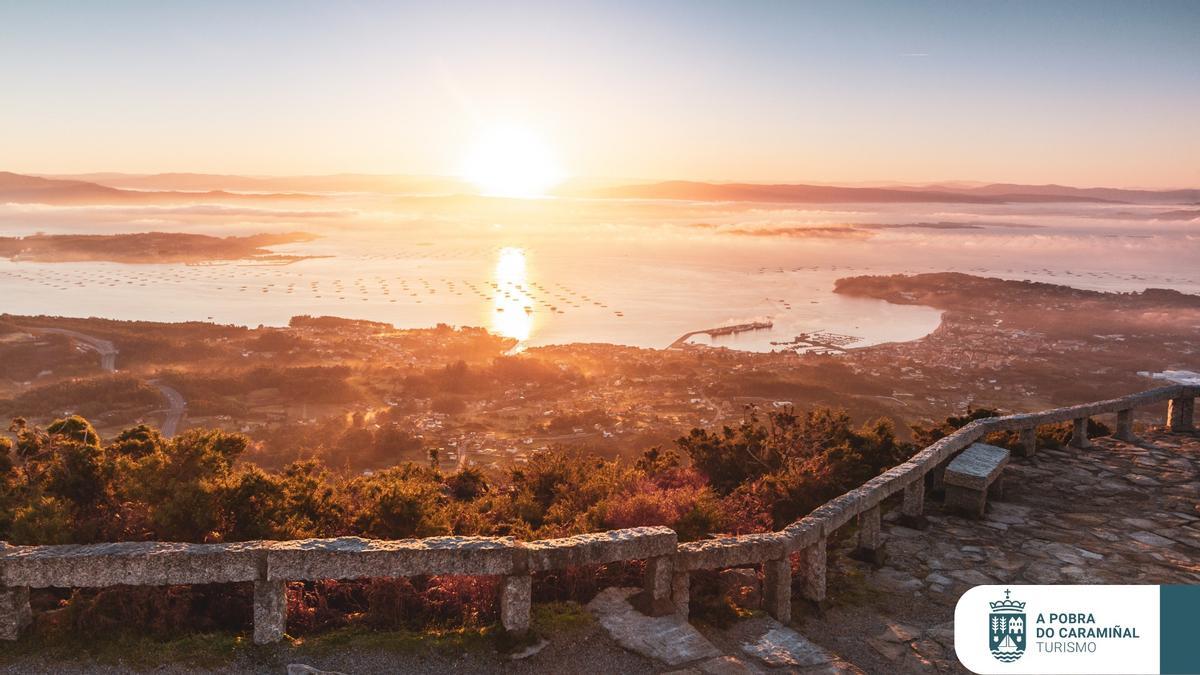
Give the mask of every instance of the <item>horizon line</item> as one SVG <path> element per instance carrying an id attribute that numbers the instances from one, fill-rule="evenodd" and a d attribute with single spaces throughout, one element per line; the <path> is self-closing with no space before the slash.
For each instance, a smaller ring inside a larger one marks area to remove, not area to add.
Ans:
<path id="1" fill-rule="evenodd" d="M 1200 184 L 1163 186 L 1095 184 L 1076 184 L 1069 182 L 1025 182 L 1010 180 L 983 180 L 963 178 L 929 180 L 879 179 L 845 181 L 786 179 L 678 178 L 625 177 L 581 174 L 571 176 L 554 187 L 560 187 L 576 181 L 607 181 L 650 184 L 676 182 L 721 185 L 809 185 L 827 187 L 872 188 L 903 187 L 911 188 L 978 187 L 998 185 L 1010 185 L 1028 187 L 1058 187 L 1076 189 L 1132 190 L 1161 192 L 1200 190 Z M 346 176 L 357 176 L 377 178 L 411 178 L 444 180 L 470 183 L 465 177 L 447 173 L 342 171 L 287 173 L 243 173 L 223 171 L 200 171 L 178 170 L 144 172 L 140 171 L 100 170 L 68 172 L 25 171 L 0 168 L 0 172 L 56 179 L 68 179 L 104 175 L 138 177 L 182 175 L 263 179 L 310 178 Z"/>

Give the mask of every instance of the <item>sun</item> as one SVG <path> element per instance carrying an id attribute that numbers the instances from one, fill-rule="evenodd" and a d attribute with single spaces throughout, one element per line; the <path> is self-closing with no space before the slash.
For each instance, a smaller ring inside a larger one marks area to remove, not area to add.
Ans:
<path id="1" fill-rule="evenodd" d="M 548 190 L 561 183 L 567 177 L 551 147 L 534 130 L 514 125 L 490 127 L 480 134 L 474 146 L 464 159 L 460 175 L 478 187 L 483 195 L 523 198 L 544 197 Z"/>

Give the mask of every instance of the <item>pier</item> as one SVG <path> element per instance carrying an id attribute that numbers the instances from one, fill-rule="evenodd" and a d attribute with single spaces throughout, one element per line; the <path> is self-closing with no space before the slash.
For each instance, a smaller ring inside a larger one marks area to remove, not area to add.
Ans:
<path id="1" fill-rule="evenodd" d="M 821 331 L 813 333 L 801 333 L 789 341 L 772 341 L 771 346 L 782 347 L 784 351 L 793 351 L 797 353 L 846 353 L 848 345 L 862 341 L 860 337 Z"/>
<path id="2" fill-rule="evenodd" d="M 767 330 L 773 328 L 773 322 L 769 321 L 758 321 L 749 323 L 718 327 L 693 331 L 684 334 L 669 345 L 667 349 L 680 349 L 684 348 L 691 337 L 701 334 L 706 334 L 713 338 L 745 332 L 760 330 Z"/>

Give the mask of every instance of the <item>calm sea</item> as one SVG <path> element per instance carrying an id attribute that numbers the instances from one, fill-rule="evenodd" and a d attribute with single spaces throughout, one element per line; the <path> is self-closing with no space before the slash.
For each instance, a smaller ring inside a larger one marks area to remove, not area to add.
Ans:
<path id="1" fill-rule="evenodd" d="M 322 208 L 302 210 L 189 206 L 92 208 L 0 205 L 0 234 L 184 231 L 221 235 L 302 230 L 321 235 L 316 241 L 277 247 L 274 251 L 315 257 L 284 265 L 242 261 L 208 264 L 36 263 L 0 259 L 0 311 L 163 321 L 202 320 L 249 325 L 283 325 L 295 314 L 334 315 L 390 322 L 400 327 L 424 327 L 440 323 L 480 326 L 520 339 L 525 346 L 577 342 L 605 342 L 661 349 L 689 331 L 768 320 L 774 328 L 712 339 L 701 334 L 694 340 L 761 352 L 803 333 L 831 333 L 850 347 L 919 338 L 936 328 L 941 314 L 934 309 L 841 297 L 832 292 L 835 279 L 850 275 L 956 271 L 1006 278 L 1048 281 L 1084 288 L 1126 291 L 1157 287 L 1200 293 L 1200 224 L 1156 217 L 1171 208 L 1118 205 L 878 205 L 766 206 L 670 202 L 619 203 L 549 202 L 504 210 L 501 217 L 483 207 L 338 196 Z"/>

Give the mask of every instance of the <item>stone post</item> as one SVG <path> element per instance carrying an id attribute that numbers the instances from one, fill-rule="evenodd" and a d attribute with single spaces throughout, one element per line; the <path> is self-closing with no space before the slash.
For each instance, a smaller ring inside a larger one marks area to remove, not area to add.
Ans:
<path id="1" fill-rule="evenodd" d="M 852 557 L 876 565 L 883 565 L 883 541 L 881 523 L 881 510 L 878 505 L 872 508 L 862 512 L 857 517 L 858 528 L 857 535 L 857 545 Z"/>
<path id="2" fill-rule="evenodd" d="M 254 628 L 253 640 L 255 644 L 268 644 L 281 640 L 285 632 L 286 624 L 286 581 L 259 579 L 254 582 L 253 624 Z"/>
<path id="3" fill-rule="evenodd" d="M 1167 418 L 1167 425 L 1171 432 L 1190 432 L 1195 430 L 1194 419 L 1194 397 L 1184 396 L 1169 400 Z"/>
<path id="4" fill-rule="evenodd" d="M 927 473 L 928 483 L 927 488 L 929 492 L 936 494 L 944 490 L 945 486 L 944 480 L 946 468 L 951 460 L 947 458 Z"/>
<path id="5" fill-rule="evenodd" d="M 1091 447 L 1091 443 L 1087 436 L 1088 422 L 1088 417 L 1074 419 L 1073 433 L 1069 441 L 1069 446 L 1081 449 L 1086 449 Z"/>
<path id="6" fill-rule="evenodd" d="M 500 601 L 501 609 L 501 622 L 504 629 L 510 633 L 522 634 L 528 631 L 530 625 L 532 577 L 528 574 L 506 576 L 503 580 Z"/>
<path id="7" fill-rule="evenodd" d="M 858 549 L 873 551 L 880 549 L 882 543 L 881 516 L 880 507 L 878 505 L 863 512 L 858 515 Z"/>
<path id="8" fill-rule="evenodd" d="M 662 616 L 671 614 L 676 611 L 671 599 L 672 594 L 671 590 L 673 567 L 673 558 L 669 555 L 647 558 L 644 570 L 643 579 L 643 590 L 634 605 L 640 611 L 650 616 Z"/>
<path id="9" fill-rule="evenodd" d="M 672 574 L 671 589 L 671 597 L 677 613 L 685 620 L 688 618 L 690 611 L 690 573 L 686 571 L 677 571 Z"/>
<path id="10" fill-rule="evenodd" d="M 0 640 L 17 640 L 22 630 L 32 622 L 32 614 L 29 602 L 29 587 L 0 587 Z"/>
<path id="11" fill-rule="evenodd" d="M 1116 431 L 1114 437 L 1122 441 L 1135 444 L 1138 440 L 1133 431 L 1133 410 L 1128 409 L 1118 411 Z"/>
<path id="12" fill-rule="evenodd" d="M 801 569 L 802 581 L 802 596 L 807 599 L 819 603 L 826 601 L 826 562 L 827 554 L 826 549 L 827 541 L 823 538 L 802 551 L 802 565 Z"/>
<path id="13" fill-rule="evenodd" d="M 1019 438 L 1023 456 L 1027 457 L 1031 457 L 1035 456 L 1037 449 L 1037 432 L 1036 427 L 1029 427 L 1031 428 L 1021 429 L 1019 433 Z"/>
<path id="14" fill-rule="evenodd" d="M 644 575 L 644 589 L 653 601 L 669 599 L 671 595 L 671 589 L 673 565 L 671 556 L 662 556 L 648 559 L 646 563 Z"/>
<path id="15" fill-rule="evenodd" d="M 791 620 L 791 591 L 792 575 L 790 558 L 785 553 L 784 558 L 763 562 L 763 597 L 764 607 L 769 614 L 780 622 L 786 624 Z"/>
<path id="16" fill-rule="evenodd" d="M 921 476 L 904 487 L 902 509 L 900 522 L 908 527 L 919 528 L 926 523 L 923 515 L 925 496 L 925 477 Z"/>

